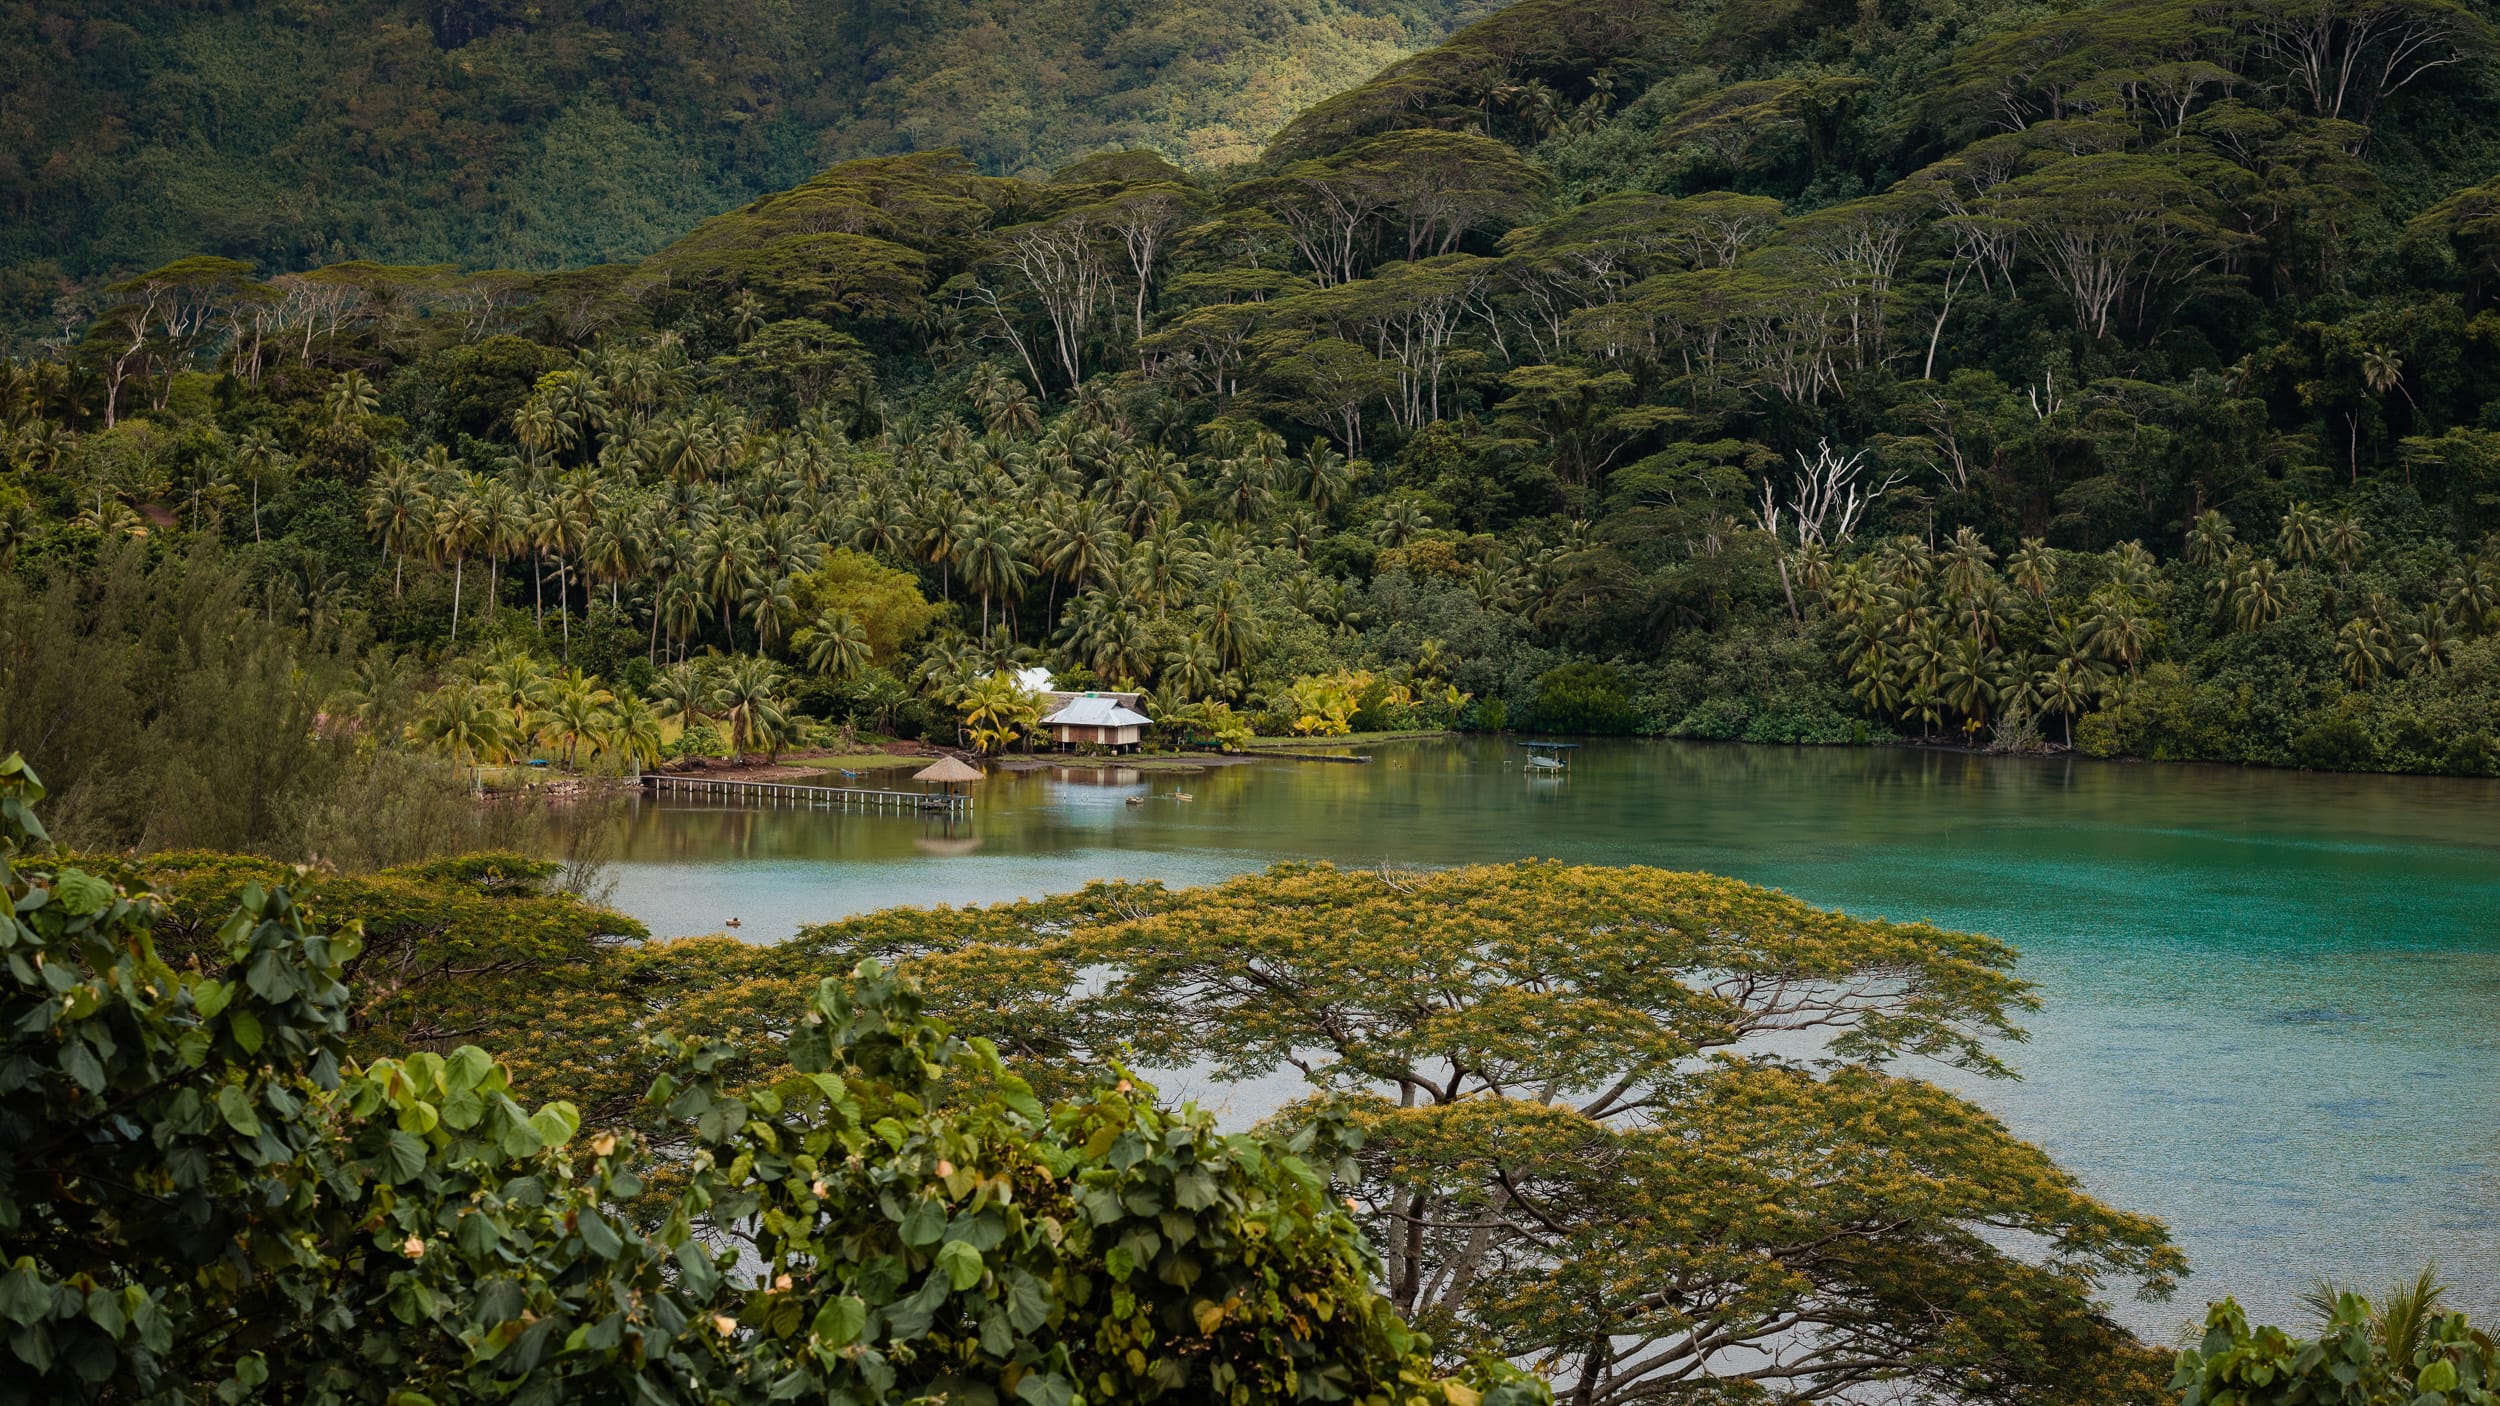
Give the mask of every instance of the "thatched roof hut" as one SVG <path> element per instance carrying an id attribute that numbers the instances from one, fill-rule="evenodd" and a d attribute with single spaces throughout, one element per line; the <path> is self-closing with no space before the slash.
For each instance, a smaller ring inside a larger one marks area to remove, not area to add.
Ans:
<path id="1" fill-rule="evenodd" d="M 913 780 L 924 782 L 933 782 L 950 787 L 956 783 L 972 783 L 984 779 L 984 773 L 949 754 L 915 774 Z"/>

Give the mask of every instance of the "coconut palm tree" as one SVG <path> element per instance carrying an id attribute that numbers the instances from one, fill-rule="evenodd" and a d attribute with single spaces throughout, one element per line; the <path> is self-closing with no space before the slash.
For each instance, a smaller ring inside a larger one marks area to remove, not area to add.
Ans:
<path id="1" fill-rule="evenodd" d="M 290 462 L 273 437 L 264 428 L 254 427 L 241 435 L 235 446 L 234 461 L 236 474 L 248 483 L 255 543 L 261 541 L 260 499 L 263 488 L 282 481 Z"/>
<path id="2" fill-rule="evenodd" d="M 628 504 L 611 502 L 593 516 L 583 543 L 580 566 L 586 587 L 604 583 L 610 587 L 612 606 L 619 606 L 622 584 L 634 575 L 642 557 L 636 546 L 642 534 Z"/>
<path id="3" fill-rule="evenodd" d="M 1003 514 L 991 513 L 975 517 L 955 541 L 956 558 L 970 586 L 982 600 L 982 639 L 989 638 L 989 615 L 992 599 L 1018 596 L 1031 573 L 1031 566 L 1023 559 L 1021 535 Z"/>
<path id="4" fill-rule="evenodd" d="M 2356 514 L 2346 513 L 2337 516 L 2328 523 L 2323 540 L 2325 553 L 2341 571 L 2348 573 L 2358 565 L 2371 539 L 2372 535 Z"/>
<path id="5" fill-rule="evenodd" d="M 1993 580 L 1995 554 L 1972 527 L 1960 527 L 1942 553 L 1943 565 L 1941 583 L 1947 599 L 1964 602 L 1977 595 L 1985 583 Z"/>
<path id="6" fill-rule="evenodd" d="M 2252 630 L 2279 620 L 2288 608 L 2290 599 L 2289 586 L 2280 567 L 2272 558 L 2251 559 L 2240 568 L 2229 598 L 2234 621 L 2241 630 Z"/>
<path id="7" fill-rule="evenodd" d="M 2207 509 L 2198 515 L 2191 525 L 2186 536 L 2186 561 L 2197 569 L 2212 569 L 2228 561 L 2238 547 L 2235 529 L 2227 517 L 2216 509 Z"/>
<path id="8" fill-rule="evenodd" d="M 630 759 L 637 769 L 658 765 L 663 743 L 661 717 L 650 703 L 629 691 L 618 696 L 609 708 L 606 731 L 597 740 L 598 747 L 604 752 Z"/>
<path id="9" fill-rule="evenodd" d="M 784 678 L 779 667 L 758 656 L 739 656 L 722 669 L 712 687 L 709 699 L 715 712 L 729 723 L 731 752 L 743 754 L 754 739 L 759 718 L 765 712 L 780 713 Z"/>
<path id="10" fill-rule="evenodd" d="M 823 610 L 815 621 L 801 628 L 794 637 L 793 642 L 806 666 L 819 676 L 838 682 L 854 677 L 871 663 L 872 653 L 866 633 L 854 615 L 837 605 Z"/>
<path id="11" fill-rule="evenodd" d="M 2083 630 L 2092 648 L 2101 658 L 2114 662 L 2132 676 L 2150 644 L 2153 625 L 2130 596 L 2123 593 L 2095 593 L 2099 597 L 2093 613 L 2083 622 Z"/>
<path id="12" fill-rule="evenodd" d="M 697 579 L 719 612 L 733 649 L 736 644 L 736 611 L 754 579 L 756 554 L 746 526 L 724 517 L 710 522 L 698 531 L 692 549 Z"/>
<path id="13" fill-rule="evenodd" d="M 1248 524 L 1267 516 L 1274 506 L 1274 466 L 1268 457 L 1253 452 L 1223 458 L 1216 464 L 1211 493 L 1220 511 L 1234 524 Z"/>
<path id="14" fill-rule="evenodd" d="M 2056 660 L 2052 666 L 2036 675 L 2033 690 L 2043 710 L 2056 714 L 2063 720 L 2066 745 L 2073 746 L 2073 719 L 2087 709 L 2099 692 L 2100 678 L 2086 663 L 2071 657 Z"/>
<path id="15" fill-rule="evenodd" d="M 1350 498 L 1354 488 L 1355 476 L 1352 464 L 1333 448 L 1315 441 L 1306 452 L 1299 467 L 1299 490 L 1301 497 L 1323 516 Z"/>
<path id="16" fill-rule="evenodd" d="M 559 616 L 565 654 L 569 659 L 569 591 L 572 574 L 586 547 L 591 528 L 591 517 L 582 495 L 566 486 L 543 495 L 532 509 L 529 531 L 543 562 L 553 560 L 558 588 Z M 543 592 L 545 572 L 543 564 L 538 576 L 539 622 L 543 628 Z"/>
<path id="17" fill-rule="evenodd" d="M 750 583 L 741 596 L 741 604 L 756 635 L 759 649 L 771 650 L 781 643 L 799 609 L 795 593 L 799 580 L 797 576 L 760 570 L 750 577 Z"/>
<path id="18" fill-rule="evenodd" d="M 998 670 L 972 682 L 964 691 L 960 704 L 963 725 L 974 746 L 984 754 L 995 755 L 1021 737 L 1027 736 L 1040 725 L 1039 698 L 1020 685 L 1012 673 Z"/>
<path id="19" fill-rule="evenodd" d="M 1966 730 L 1974 732 L 1986 723 L 1997 700 L 1995 660 L 1980 640 L 1965 636 L 1950 643 L 1937 670 L 1936 693 L 1939 700 L 1966 719 Z"/>
<path id="20" fill-rule="evenodd" d="M 532 721 L 550 701 L 553 688 L 536 657 L 519 650 L 508 650 L 489 659 L 478 682 L 507 714 L 507 735 L 515 739 L 529 739 L 536 731 Z"/>
<path id="21" fill-rule="evenodd" d="M 2108 555 L 2109 582 L 2132 596 L 2142 595 L 2155 589 L 2158 578 L 2158 565 L 2151 552 L 2138 541 L 2131 540 L 2119 543 Z"/>
<path id="22" fill-rule="evenodd" d="M 1156 530 L 1138 541 L 1126 564 L 1142 597 L 1153 604 L 1158 620 L 1165 616 L 1169 607 L 1202 580 L 1211 560 L 1194 546 L 1185 528 Z"/>
<path id="23" fill-rule="evenodd" d="M 503 562 L 519 555 L 528 548 L 530 542 L 529 519 L 525 501 L 519 491 L 504 478 L 486 479 L 476 497 L 484 519 L 482 550 L 490 565 L 490 603 L 500 609 L 500 568 Z"/>
<path id="24" fill-rule="evenodd" d="M 681 662 L 688 644 L 712 613 L 711 601 L 689 573 L 677 573 L 662 580 L 653 608 L 667 630 L 669 640 Z"/>
<path id="25" fill-rule="evenodd" d="M 1433 525 L 1433 519 L 1412 499 L 1394 498 L 1383 507 L 1373 530 L 1373 539 L 1384 547 L 1402 547 Z"/>
<path id="26" fill-rule="evenodd" d="M 646 691 L 646 697 L 661 718 L 676 720 L 682 732 L 688 732 L 705 720 L 712 702 L 711 684 L 695 665 L 680 663 L 660 673 Z"/>
<path id="27" fill-rule="evenodd" d="M 505 724 L 505 715 L 486 691 L 473 685 L 455 684 L 436 691 L 411 727 L 417 741 L 432 745 L 473 770 L 485 761 L 500 756 L 510 740 Z"/>
<path id="28" fill-rule="evenodd" d="M 345 425 L 371 415 L 378 409 L 380 401 L 379 393 L 362 371 L 352 369 L 343 372 L 335 379 L 324 395 L 324 411 L 333 426 Z"/>
<path id="29" fill-rule="evenodd" d="M 1261 631 L 1246 591 L 1238 578 L 1226 577 L 1198 609 L 1199 628 L 1227 669 L 1246 670 L 1251 656 L 1257 647 Z"/>
<path id="30" fill-rule="evenodd" d="M 2327 532 L 2324 515 L 2306 503 L 2294 503 L 2282 520 L 2278 534 L 2278 547 L 2283 558 L 2295 564 L 2307 564 L 2318 556 Z"/>
<path id="31" fill-rule="evenodd" d="M 366 494 L 365 523 L 394 561 L 394 598 L 403 594 L 405 558 L 423 548 L 434 503 L 422 477 L 408 465 L 396 464 L 377 475 Z"/>
<path id="32" fill-rule="evenodd" d="M 1075 591 L 1094 583 L 1126 549 L 1128 539 L 1108 507 L 1093 499 L 1068 500 L 1060 511 L 1047 517 L 1036 545 L 1039 564 L 1050 578 L 1050 596 L 1045 613 L 1051 629 L 1057 626 L 1056 593 L 1062 581 Z"/>
<path id="33" fill-rule="evenodd" d="M 1222 661 L 1214 646 L 1201 637 L 1192 635 L 1167 654 L 1163 660 L 1162 679 L 1174 703 L 1210 695 L 1220 687 L 1224 676 Z"/>
<path id="34" fill-rule="evenodd" d="M 2435 604 L 2426 606 L 2409 620 L 2398 649 L 2398 663 L 2407 674 L 2424 673 L 2435 675 L 2443 672 L 2451 661 L 2452 645 L 2450 624 L 2443 609 Z"/>
<path id="35" fill-rule="evenodd" d="M 2336 636 L 2336 652 L 2341 670 L 2352 687 L 2362 689 L 2382 674 L 2395 661 L 2387 627 L 2374 620 L 2355 617 L 2346 623 Z"/>
<path id="36" fill-rule="evenodd" d="M 1093 638 L 1087 661 L 1099 676 L 1113 680 L 1151 681 L 1156 671 L 1152 635 L 1138 615 L 1115 606 L 1105 614 Z"/>
<path id="37" fill-rule="evenodd" d="M 456 643 L 459 626 L 466 559 L 480 550 L 488 540 L 488 515 L 479 500 L 478 483 L 465 479 L 438 501 L 428 523 L 431 551 L 438 564 L 446 559 L 454 566 L 455 588 L 450 637 Z"/>
<path id="38" fill-rule="evenodd" d="M 2456 622 L 2472 632 L 2487 631 L 2500 621 L 2500 563 L 2469 556 L 2462 564 L 2450 587 L 2448 602 L 2451 613 Z"/>
<path id="39" fill-rule="evenodd" d="M 555 682 L 544 717 L 547 736 L 559 746 L 565 767 L 574 767 L 580 746 L 585 740 L 593 743 L 606 734 L 613 722 L 608 707 L 616 701 L 611 693 L 577 670 L 570 670 Z"/>

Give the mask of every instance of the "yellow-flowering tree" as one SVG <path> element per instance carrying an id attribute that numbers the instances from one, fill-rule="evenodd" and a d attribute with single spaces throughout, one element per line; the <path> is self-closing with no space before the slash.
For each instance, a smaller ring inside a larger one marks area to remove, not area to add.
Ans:
<path id="1" fill-rule="evenodd" d="M 1974 1104 L 1892 1066 L 1919 1059 L 1985 1075 L 2005 1073 L 1990 1047 L 2032 1002 L 2005 946 L 1982 937 L 1824 912 L 1778 893 L 1706 875 L 1520 863 L 1408 875 L 1289 866 L 1197 891 L 1104 885 L 1048 909 L 1028 904 L 910 925 L 870 917 L 808 934 L 799 949 L 902 956 L 952 1013 L 1047 1065 L 1125 1046 L 1146 1063 L 1246 1081 L 1297 1069 L 1341 1105 L 1312 1100 L 1279 1115 L 1295 1128 L 1344 1105 L 1364 1137 L 1351 1190 L 1383 1252 L 1387 1296 L 1449 1349 L 1534 1361 L 1578 1402 L 1705 1399 L 1702 1384 L 1733 1377 L 1780 1398 L 1827 1401 L 1878 1388 L 1951 1400 L 2128 1400 L 2159 1392 L 2164 1365 L 2094 1302 L 2111 1280 L 2163 1294 L 2185 1267 L 2159 1222 L 2108 1207 Z M 1089 999 L 1063 997 L 1086 971 L 1110 974 Z M 2005 1249 L 2008 1231 L 2041 1249 L 2029 1258 Z"/>

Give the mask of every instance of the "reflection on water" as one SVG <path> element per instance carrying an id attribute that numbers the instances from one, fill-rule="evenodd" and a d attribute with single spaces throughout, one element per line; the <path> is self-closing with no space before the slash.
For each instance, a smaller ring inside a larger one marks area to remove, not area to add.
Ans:
<path id="1" fill-rule="evenodd" d="M 2111 1201 L 2167 1217 L 2198 1270 L 2173 1306 L 2120 1306 L 2131 1323 L 2163 1334 L 2208 1298 L 2234 1292 L 2258 1311 L 2290 1319 L 2293 1294 L 2319 1273 L 2380 1284 L 2436 1255 L 2475 1310 L 2500 1310 L 2500 1020 L 2500 783 L 1986 758 L 1905 750 L 1779 749 L 1657 743 L 1592 744 L 1563 779 L 1524 775 L 1516 747 L 1473 741 L 1381 747 L 1372 766 L 1272 762 L 1194 772 L 1058 769 L 992 778 L 970 819 L 644 804 L 619 824 L 616 902 L 664 934 L 715 932 L 736 916 L 746 937 L 772 941 L 807 923 L 890 905 L 984 902 L 1069 889 L 1101 875 L 1202 883 L 1288 857 L 1424 865 L 1529 856 L 1716 870 L 1848 910 L 1984 931 L 2015 943 L 2046 1004 L 2009 1057 L 2025 1078 L 1972 1091 Z"/>

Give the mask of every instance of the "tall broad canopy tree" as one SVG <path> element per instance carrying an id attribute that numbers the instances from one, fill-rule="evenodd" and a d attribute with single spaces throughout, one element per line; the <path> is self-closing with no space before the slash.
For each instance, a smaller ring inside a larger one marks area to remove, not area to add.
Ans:
<path id="1" fill-rule="evenodd" d="M 955 925 L 854 922 L 810 934 L 803 948 L 902 957 L 950 1011 L 1046 1064 L 1120 1046 L 1153 1067 L 1190 1067 L 1222 1081 L 1301 1073 L 1320 1093 L 1345 1098 L 1364 1137 L 1354 1195 L 1383 1251 L 1387 1295 L 1447 1347 L 1535 1362 L 1569 1401 L 1707 1400 L 1734 1380 L 1798 1400 L 1830 1400 L 1875 1387 L 1985 1400 L 2126 1399 L 2158 1383 L 2157 1362 L 2093 1301 L 2113 1285 L 2161 1296 L 2186 1268 L 2158 1222 L 2099 1204 L 2042 1154 L 1962 1098 L 1892 1068 L 1919 1059 L 1986 1076 L 2008 1072 L 1990 1048 L 2032 1002 L 2000 943 L 1926 926 L 1856 919 L 1710 875 L 1520 864 L 1412 875 L 1291 865 L 1203 890 L 1104 886 L 1074 908 L 1004 909 Z M 1090 972 L 1100 986 L 1062 1011 L 1047 996 Z M 1279 1115 L 1301 1127 L 1331 1105 L 1312 1100 Z"/>

